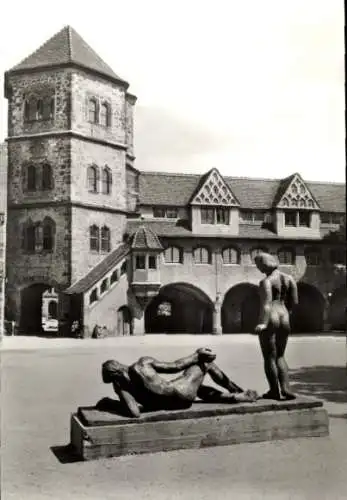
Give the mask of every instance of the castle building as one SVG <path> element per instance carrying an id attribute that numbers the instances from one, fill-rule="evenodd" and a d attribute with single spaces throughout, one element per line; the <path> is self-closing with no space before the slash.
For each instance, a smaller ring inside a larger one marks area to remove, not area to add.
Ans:
<path id="1" fill-rule="evenodd" d="M 109 335 L 140 335 L 144 333 L 219 333 L 252 332 L 257 321 L 259 306 L 258 285 L 261 275 L 254 265 L 254 257 L 262 249 L 278 255 L 280 268 L 294 276 L 298 282 L 300 304 L 293 314 L 293 330 L 302 332 L 344 327 L 344 310 L 347 303 L 345 275 L 337 271 L 346 259 L 346 241 L 333 235 L 345 221 L 345 184 L 309 182 L 296 173 L 284 179 L 254 179 L 224 176 L 215 168 L 202 175 L 142 172 L 135 167 L 133 128 L 136 97 L 129 92 L 129 84 L 114 73 L 72 28 L 68 25 L 20 63 L 5 74 L 5 95 L 8 100 L 8 194 L 6 315 L 18 325 L 18 333 L 37 334 L 42 326 L 43 303 L 53 288 L 58 297 L 54 312 L 58 319 L 60 335 L 71 335 L 71 331 L 88 337 L 100 328 Z"/>
<path id="2" fill-rule="evenodd" d="M 6 143 L 0 144 L 0 341 L 4 333 L 5 323 L 4 325 L 5 309 L 5 281 L 6 241 L 6 222 L 7 202 L 6 195 L 7 191 L 6 187 L 7 183 L 7 147 Z"/>

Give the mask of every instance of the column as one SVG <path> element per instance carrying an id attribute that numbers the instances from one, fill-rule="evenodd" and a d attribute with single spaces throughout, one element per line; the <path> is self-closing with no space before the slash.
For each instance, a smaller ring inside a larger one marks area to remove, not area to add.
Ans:
<path id="1" fill-rule="evenodd" d="M 218 335 L 222 335 L 222 331 L 221 312 L 221 298 L 220 293 L 217 293 L 216 300 L 214 304 L 213 317 L 213 334 Z"/>

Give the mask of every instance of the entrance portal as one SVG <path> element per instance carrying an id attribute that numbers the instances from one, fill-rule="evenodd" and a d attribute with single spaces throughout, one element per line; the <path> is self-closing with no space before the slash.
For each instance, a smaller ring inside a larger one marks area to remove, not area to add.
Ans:
<path id="1" fill-rule="evenodd" d="M 118 335 L 123 336 L 127 336 L 132 335 L 132 317 L 130 309 L 126 306 L 123 306 L 117 310 L 117 327 Z"/>
<path id="2" fill-rule="evenodd" d="M 21 292 L 21 305 L 19 330 L 21 334 L 28 335 L 42 335 L 46 330 L 56 333 L 58 329 L 57 312 L 57 303 L 58 299 L 55 300 L 55 306 L 51 306 L 51 310 L 55 316 L 52 315 L 52 318 L 48 318 L 47 314 L 48 308 L 43 308 L 43 300 L 45 297 L 45 292 L 52 288 L 46 284 L 34 284 L 24 288 Z M 51 319 L 52 324 L 47 330 L 46 325 L 47 319 Z"/>
<path id="3" fill-rule="evenodd" d="M 229 289 L 225 296 L 222 307 L 222 327 L 223 333 L 253 333 L 257 324 L 259 315 L 260 301 L 258 287 L 255 285 L 247 283 L 241 283 Z"/>
<path id="4" fill-rule="evenodd" d="M 344 285 L 336 289 L 335 289 L 331 296 L 330 300 L 329 313 L 329 322 L 332 330 L 341 330 L 343 331 L 347 329 L 347 289 Z"/>
<path id="5" fill-rule="evenodd" d="M 293 311 L 291 321 L 291 328 L 293 333 L 300 333 L 319 332 L 323 330 L 324 326 L 324 314 L 325 302 L 324 298 L 317 288 L 312 285 L 301 282 L 297 282 L 298 292 L 298 298 L 299 302 L 297 306 L 293 308 Z"/>
<path id="6" fill-rule="evenodd" d="M 212 333 L 213 311 L 213 304 L 207 295 L 202 291 L 193 285 L 185 283 L 177 283 L 165 286 L 160 290 L 158 295 L 152 300 L 146 309 L 145 314 L 145 329 L 146 333 Z"/>

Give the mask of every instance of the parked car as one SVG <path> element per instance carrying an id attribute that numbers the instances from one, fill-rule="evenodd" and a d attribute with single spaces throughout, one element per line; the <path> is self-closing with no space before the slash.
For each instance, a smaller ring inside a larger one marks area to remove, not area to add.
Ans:
<path id="1" fill-rule="evenodd" d="M 58 320 L 56 319 L 52 319 L 46 319 L 42 321 L 42 327 L 45 332 L 54 332 L 58 331 Z"/>

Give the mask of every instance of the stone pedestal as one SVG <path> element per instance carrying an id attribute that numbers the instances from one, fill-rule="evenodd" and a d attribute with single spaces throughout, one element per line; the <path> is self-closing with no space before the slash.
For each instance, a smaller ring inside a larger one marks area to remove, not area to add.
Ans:
<path id="1" fill-rule="evenodd" d="M 182 449 L 188 449 L 302 437 L 328 436 L 329 432 L 328 416 L 322 402 L 306 398 L 299 398 L 293 401 L 278 402 L 266 400 L 260 400 L 255 403 L 235 404 L 195 402 L 190 409 L 184 410 L 153 412 L 143 413 L 139 419 L 130 418 L 98 410 L 94 407 L 80 408 L 71 417 L 71 445 L 82 461 L 105 457 L 111 457 L 132 454 L 139 454 Z"/>

